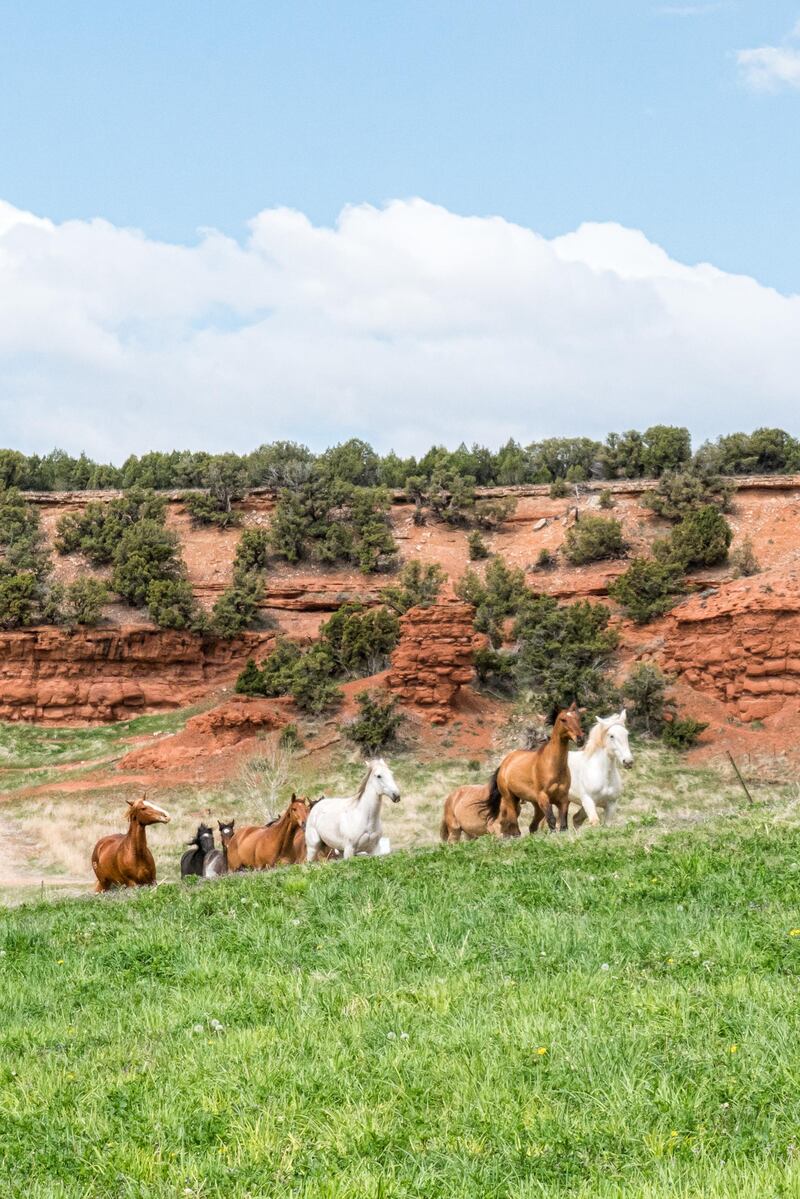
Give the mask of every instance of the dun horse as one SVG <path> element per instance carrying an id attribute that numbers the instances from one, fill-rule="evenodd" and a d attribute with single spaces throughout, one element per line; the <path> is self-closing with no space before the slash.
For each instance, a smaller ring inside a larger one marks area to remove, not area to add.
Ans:
<path id="1" fill-rule="evenodd" d="M 228 872 L 228 847 L 234 834 L 234 819 L 227 822 L 218 821 L 222 849 L 214 848 L 206 855 L 203 865 L 203 877 L 207 879 L 220 877 Z"/>
<path id="2" fill-rule="evenodd" d="M 188 843 L 189 847 L 181 857 L 180 869 L 181 879 L 190 875 L 203 876 L 205 860 L 210 853 L 214 851 L 214 837 L 212 828 L 201 823 L 198 827 L 195 837 Z"/>
<path id="3" fill-rule="evenodd" d="M 463 835 L 468 841 L 487 834 L 503 837 L 519 837 L 521 832 L 513 805 L 503 805 L 499 791 L 492 791 L 488 784 L 458 786 L 446 799 L 440 829 L 441 840 L 451 843 L 457 843 Z"/>
<path id="4" fill-rule="evenodd" d="M 116 887 L 128 887 L 154 885 L 156 880 L 156 865 L 146 841 L 146 827 L 151 824 L 169 822 L 170 818 L 164 809 L 142 798 L 128 801 L 128 815 L 129 825 L 127 833 L 109 835 L 98 840 L 92 854 L 92 866 L 97 879 L 96 892 L 104 892 Z"/>
<path id="5" fill-rule="evenodd" d="M 557 810 L 560 831 L 567 829 L 569 801 L 570 775 L 568 760 L 568 748 L 570 741 L 581 743 L 583 737 L 578 706 L 574 703 L 569 709 L 564 709 L 557 714 L 549 741 L 535 750 L 517 750 L 506 756 L 490 782 L 490 803 L 500 811 L 504 805 L 512 807 L 518 817 L 521 803 L 526 802 L 533 804 L 535 812 L 529 831 L 534 833 L 545 818 L 550 829 L 555 829 Z"/>
<path id="6" fill-rule="evenodd" d="M 293 864 L 297 863 L 295 843 L 297 832 L 305 827 L 310 807 L 308 799 L 295 797 L 294 792 L 289 804 L 281 816 L 266 826 L 247 826 L 235 832 L 228 846 L 228 867 L 230 871 L 245 869 L 269 869 L 280 864 Z"/>

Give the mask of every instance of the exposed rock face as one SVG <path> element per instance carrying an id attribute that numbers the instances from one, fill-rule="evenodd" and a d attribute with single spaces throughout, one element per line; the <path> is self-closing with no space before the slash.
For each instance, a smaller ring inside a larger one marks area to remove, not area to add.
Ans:
<path id="1" fill-rule="evenodd" d="M 429 711 L 431 723 L 444 723 L 450 716 L 454 698 L 461 687 L 471 681 L 474 674 L 473 653 L 482 639 L 476 636 L 473 627 L 474 608 L 451 597 L 433 606 L 411 608 L 401 619 L 400 639 L 391 659 L 391 667 L 386 684 L 404 704 L 421 707 Z"/>
<path id="2" fill-rule="evenodd" d="M 289 720 L 287 709 L 292 701 L 280 699 L 264 699 L 234 695 L 214 708 L 190 719 L 182 731 L 155 744 L 133 751 L 120 761 L 119 768 L 126 771 L 158 771 L 195 766 L 204 770 L 209 759 L 260 735 L 283 727 Z"/>
<path id="3" fill-rule="evenodd" d="M 249 657 L 265 657 L 274 642 L 274 633 L 248 633 L 230 641 L 206 639 L 193 633 L 144 628 L 73 630 L 39 627 L 0 635 L 0 719 L 64 723 L 108 722 L 148 712 L 171 710 L 197 701 L 216 685 L 234 678 Z"/>
<path id="4" fill-rule="evenodd" d="M 795 571 L 761 575 L 729 584 L 716 595 L 693 597 L 673 612 L 662 659 L 667 670 L 677 672 L 691 687 L 722 700 L 742 722 L 768 718 L 779 712 L 796 713 L 800 710 L 800 579 Z"/>

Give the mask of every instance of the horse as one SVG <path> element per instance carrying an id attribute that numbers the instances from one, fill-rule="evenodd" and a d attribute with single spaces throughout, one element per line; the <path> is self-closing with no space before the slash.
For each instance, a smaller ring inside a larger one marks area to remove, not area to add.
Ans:
<path id="1" fill-rule="evenodd" d="M 619 768 L 631 769 L 634 761 L 629 744 L 627 728 L 627 714 L 624 708 L 619 714 L 597 720 L 582 750 L 569 752 L 568 759 L 571 779 L 569 796 L 571 802 L 580 805 L 573 819 L 573 827 L 579 827 L 587 818 L 594 827 L 599 824 L 597 807 L 604 808 L 604 822 L 608 823 L 613 818 L 616 802 L 622 790 L 622 779 Z"/>
<path id="2" fill-rule="evenodd" d="M 245 869 L 270 869 L 280 864 L 292 864 L 296 862 L 295 839 L 297 832 L 305 827 L 310 805 L 307 798 L 299 798 L 293 793 L 290 802 L 282 815 L 266 825 L 242 827 L 233 834 L 227 849 L 228 869 L 234 871 Z"/>
<path id="3" fill-rule="evenodd" d="M 221 849 L 213 848 L 204 858 L 202 877 L 207 879 L 220 877 L 228 872 L 228 847 L 234 833 L 234 819 L 226 822 L 217 821 L 221 839 Z"/>
<path id="4" fill-rule="evenodd" d="M 129 887 L 154 885 L 156 880 L 156 866 L 147 844 L 145 827 L 153 823 L 168 823 L 170 818 L 167 811 L 143 797 L 127 801 L 129 826 L 127 833 L 109 835 L 98 840 L 94 847 L 92 855 L 92 867 L 97 878 L 96 893 L 105 892 L 116 887 Z"/>
<path id="5" fill-rule="evenodd" d="M 386 839 L 382 836 L 381 815 L 381 798 L 386 797 L 395 803 L 400 801 L 400 792 L 389 767 L 382 758 L 369 761 L 367 772 L 355 795 L 350 797 L 324 797 L 311 808 L 305 832 L 307 862 L 313 862 L 319 854 L 334 850 L 340 851 L 344 859 L 349 859 L 358 853 L 377 856 L 386 851 Z"/>
<path id="6" fill-rule="evenodd" d="M 446 799 L 440 828 L 440 840 L 452 843 L 458 842 L 462 835 L 469 840 L 488 834 L 507 838 L 520 836 L 520 828 L 512 807 L 501 804 L 499 792 L 494 792 L 495 801 L 490 786 L 485 783 L 458 786 Z"/>
<path id="7" fill-rule="evenodd" d="M 195 837 L 187 843 L 189 847 L 181 857 L 180 869 L 181 879 L 191 875 L 203 877 L 205 859 L 214 849 L 214 834 L 211 828 L 202 823 L 198 827 Z"/>
<path id="8" fill-rule="evenodd" d="M 534 807 L 534 817 L 529 830 L 533 834 L 544 818 L 552 831 L 556 826 L 556 808 L 558 813 L 560 831 L 566 830 L 569 804 L 570 773 L 568 762 L 568 748 L 570 741 L 581 743 L 583 736 L 578 705 L 573 702 L 570 708 L 559 711 L 555 719 L 551 735 L 547 743 L 534 750 L 516 750 L 506 756 L 490 781 L 490 802 L 494 810 L 507 813 L 510 807 L 518 819 L 522 802 L 530 802 Z"/>

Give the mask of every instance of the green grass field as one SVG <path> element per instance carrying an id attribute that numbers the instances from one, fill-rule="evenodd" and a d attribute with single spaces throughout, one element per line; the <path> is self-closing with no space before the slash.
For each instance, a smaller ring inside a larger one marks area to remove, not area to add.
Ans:
<path id="1" fill-rule="evenodd" d="M 130 896 L 33 904 L 0 913 L 0 1196 L 33 1199 L 301 1196 L 305 1199 L 424 1196 L 765 1198 L 800 1195 L 800 863 L 800 830 L 786 823 L 781 803 L 664 835 L 642 823 L 619 831 L 417 850 L 381 859 L 239 877 L 208 885 L 169 884 Z"/>

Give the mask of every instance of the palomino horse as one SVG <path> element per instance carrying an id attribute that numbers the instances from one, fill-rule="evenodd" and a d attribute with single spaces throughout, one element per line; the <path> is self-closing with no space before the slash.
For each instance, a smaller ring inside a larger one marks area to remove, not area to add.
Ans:
<path id="1" fill-rule="evenodd" d="M 400 793 L 390 769 L 382 758 L 370 761 L 368 771 L 354 797 L 325 797 L 313 805 L 306 825 L 305 836 L 307 861 L 311 862 L 326 851 L 339 850 L 346 860 L 358 853 L 378 856 L 385 851 L 385 840 L 382 836 L 381 813 L 381 802 L 384 795 L 396 803 L 400 801 Z"/>
<path id="2" fill-rule="evenodd" d="M 169 822 L 170 818 L 164 809 L 143 798 L 128 801 L 128 815 L 129 825 L 127 833 L 105 836 L 96 843 L 92 855 L 92 866 L 97 879 L 96 892 L 104 892 L 116 887 L 130 887 L 156 884 L 156 865 L 146 841 L 146 827 L 151 824 Z"/>
<path id="3" fill-rule="evenodd" d="M 198 827 L 195 837 L 188 843 L 189 847 L 181 857 L 180 869 L 181 879 L 190 875 L 203 876 L 205 859 L 214 849 L 214 836 L 212 828 L 201 823 Z"/>
<path id="4" fill-rule="evenodd" d="M 234 833 L 234 819 L 226 822 L 217 821 L 221 839 L 222 849 L 213 848 L 206 856 L 204 860 L 202 874 L 205 879 L 220 877 L 228 872 L 228 858 L 227 853 L 229 845 Z"/>
<path id="5" fill-rule="evenodd" d="M 521 803 L 526 802 L 533 804 L 535 812 L 530 828 L 531 834 L 537 830 L 542 819 L 546 819 L 550 830 L 556 827 L 556 808 L 559 815 L 559 830 L 567 829 L 570 779 L 568 760 L 568 746 L 571 740 L 580 744 L 583 737 L 578 706 L 574 702 L 571 707 L 558 712 L 549 741 L 535 750 L 516 750 L 506 756 L 490 782 L 492 806 L 512 805 L 518 817 Z"/>
<path id="6" fill-rule="evenodd" d="M 246 826 L 234 833 L 227 850 L 229 871 L 244 869 L 269 869 L 281 864 L 293 864 L 298 860 L 295 856 L 295 839 L 297 832 L 305 827 L 310 805 L 307 798 L 299 798 L 293 793 L 290 802 L 281 816 L 264 826 Z"/>
<path id="7" fill-rule="evenodd" d="M 457 787 L 446 799 L 440 829 L 441 840 L 451 843 L 457 843 L 462 835 L 469 840 L 488 834 L 504 837 L 520 837 L 520 828 L 512 805 L 502 805 L 499 791 L 493 792 L 488 784 L 476 784 Z"/>
<path id="8" fill-rule="evenodd" d="M 597 807 L 604 808 L 604 822 L 608 823 L 613 817 L 617 799 L 622 790 L 622 779 L 619 768 L 631 769 L 634 761 L 630 748 L 627 729 L 627 714 L 624 707 L 620 713 L 598 720 L 592 729 L 582 750 L 569 752 L 568 759 L 571 779 L 569 796 L 571 802 L 581 805 L 573 820 L 574 827 L 578 827 L 588 818 L 590 825 L 599 825 Z"/>

